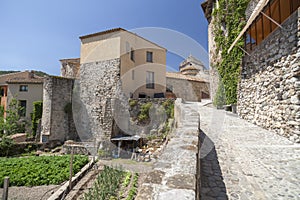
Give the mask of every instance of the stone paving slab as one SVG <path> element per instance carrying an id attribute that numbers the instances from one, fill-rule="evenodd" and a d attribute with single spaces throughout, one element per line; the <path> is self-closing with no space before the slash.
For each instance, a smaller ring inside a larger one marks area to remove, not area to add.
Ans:
<path id="1" fill-rule="evenodd" d="M 227 199 L 258 200 L 270 199 L 274 200 L 281 199 L 283 200 L 288 199 L 300 199 L 300 144 L 294 144 L 287 139 L 274 133 L 261 128 L 224 111 L 204 106 L 199 103 L 193 107 L 198 110 L 200 114 L 200 125 L 202 132 L 201 162 L 202 188 L 201 192 L 202 198 L 206 200 L 213 199 Z"/>
<path id="2" fill-rule="evenodd" d="M 139 189 L 136 200 L 176 200 L 174 199 L 183 200 L 194 200 L 196 197 L 195 191 L 196 185 L 196 171 L 197 160 L 196 155 L 198 151 L 199 129 L 198 131 L 199 123 L 199 115 L 196 110 L 191 109 L 189 104 L 180 104 L 180 111 L 179 115 L 178 127 L 172 132 L 170 140 L 158 160 L 154 164 L 153 171 L 146 174 L 142 184 Z"/>

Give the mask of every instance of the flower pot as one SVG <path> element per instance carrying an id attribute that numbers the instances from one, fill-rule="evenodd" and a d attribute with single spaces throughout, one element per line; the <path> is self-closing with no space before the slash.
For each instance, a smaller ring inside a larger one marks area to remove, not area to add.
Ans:
<path id="1" fill-rule="evenodd" d="M 236 114 L 237 112 L 237 105 L 236 104 L 232 104 L 231 106 L 232 110 L 232 113 Z"/>

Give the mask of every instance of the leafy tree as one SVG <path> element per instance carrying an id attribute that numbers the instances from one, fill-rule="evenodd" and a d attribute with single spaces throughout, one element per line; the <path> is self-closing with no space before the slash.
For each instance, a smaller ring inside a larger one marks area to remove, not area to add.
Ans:
<path id="1" fill-rule="evenodd" d="M 4 110 L 2 106 L 0 109 L 0 135 L 1 137 L 10 135 L 25 131 L 25 121 L 22 120 L 20 114 L 23 110 L 23 108 L 19 106 L 17 101 L 16 99 L 12 99 L 9 105 L 7 110 L 5 111 L 6 115 L 5 119 L 4 116 Z"/>
<path id="2" fill-rule="evenodd" d="M 213 103 L 216 107 L 221 108 L 226 104 L 226 97 L 224 85 L 222 82 L 223 81 L 220 81 L 218 87 L 215 98 Z"/>
<path id="3" fill-rule="evenodd" d="M 0 138 L 0 152 L 1 150 L 0 155 L 3 156 L 8 156 L 10 151 L 11 151 L 14 145 L 14 141 L 11 138 L 3 136 L 4 137 Z"/>
<path id="4" fill-rule="evenodd" d="M 43 106 L 43 102 L 41 101 L 35 101 L 37 102 L 33 102 L 33 112 L 31 118 L 32 116 L 32 130 L 33 136 L 35 136 L 37 131 L 38 125 L 42 117 Z"/>

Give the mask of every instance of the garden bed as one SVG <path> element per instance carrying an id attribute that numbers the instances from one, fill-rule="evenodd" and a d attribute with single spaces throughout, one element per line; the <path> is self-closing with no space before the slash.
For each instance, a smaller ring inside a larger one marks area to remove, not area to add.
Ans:
<path id="1" fill-rule="evenodd" d="M 14 158 L 0 158 L 0 187 L 3 187 L 3 181 L 4 177 L 9 176 L 10 178 L 10 186 L 28 186 L 51 185 L 51 184 L 56 185 L 60 184 L 65 181 L 68 180 L 70 172 L 69 171 L 70 155 L 66 155 L 64 156 L 37 156 Z M 88 156 L 83 156 L 75 155 L 73 163 L 73 175 L 80 171 L 83 166 L 88 163 Z"/>
<path id="2" fill-rule="evenodd" d="M 104 166 L 104 169 L 97 177 L 93 186 L 84 196 L 84 200 L 92 200 L 96 199 L 103 200 L 119 200 L 117 199 L 126 200 L 133 200 L 136 196 L 138 184 L 138 174 L 127 171 L 122 171 L 122 169 L 115 169 L 110 167 Z"/>

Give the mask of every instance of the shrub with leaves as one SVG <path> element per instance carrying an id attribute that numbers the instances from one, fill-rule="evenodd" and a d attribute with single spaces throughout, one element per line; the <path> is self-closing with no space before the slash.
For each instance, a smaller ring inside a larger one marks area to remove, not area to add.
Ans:
<path id="1" fill-rule="evenodd" d="M 168 118 L 174 118 L 174 101 L 170 99 L 167 100 L 162 104 L 165 109 L 165 111 L 167 115 Z"/>
<path id="2" fill-rule="evenodd" d="M 141 106 L 140 112 L 138 116 L 139 123 L 140 122 L 144 122 L 148 120 L 149 120 L 149 111 L 152 105 L 152 104 L 153 103 L 149 102 L 144 104 Z"/>
<path id="3" fill-rule="evenodd" d="M 5 111 L 6 115 L 6 118 L 4 118 L 4 110 L 2 106 L 0 109 L 0 137 L 6 136 L 18 133 L 22 133 L 25 132 L 25 128 L 26 122 L 21 119 L 20 114 L 21 113 L 22 113 L 23 108 L 19 106 L 17 101 L 16 99 L 12 99 L 9 105 L 7 110 Z"/>
<path id="4" fill-rule="evenodd" d="M 33 106 L 32 121 L 32 133 L 34 137 L 36 134 L 38 125 L 42 117 L 43 106 L 43 102 L 41 101 L 36 101 L 38 102 L 33 102 Z"/>
<path id="5" fill-rule="evenodd" d="M 214 105 L 215 106 L 219 108 L 222 108 L 224 104 L 225 106 L 226 102 L 226 98 L 224 86 L 221 81 L 218 86 L 218 87 L 215 98 L 213 103 Z"/>

